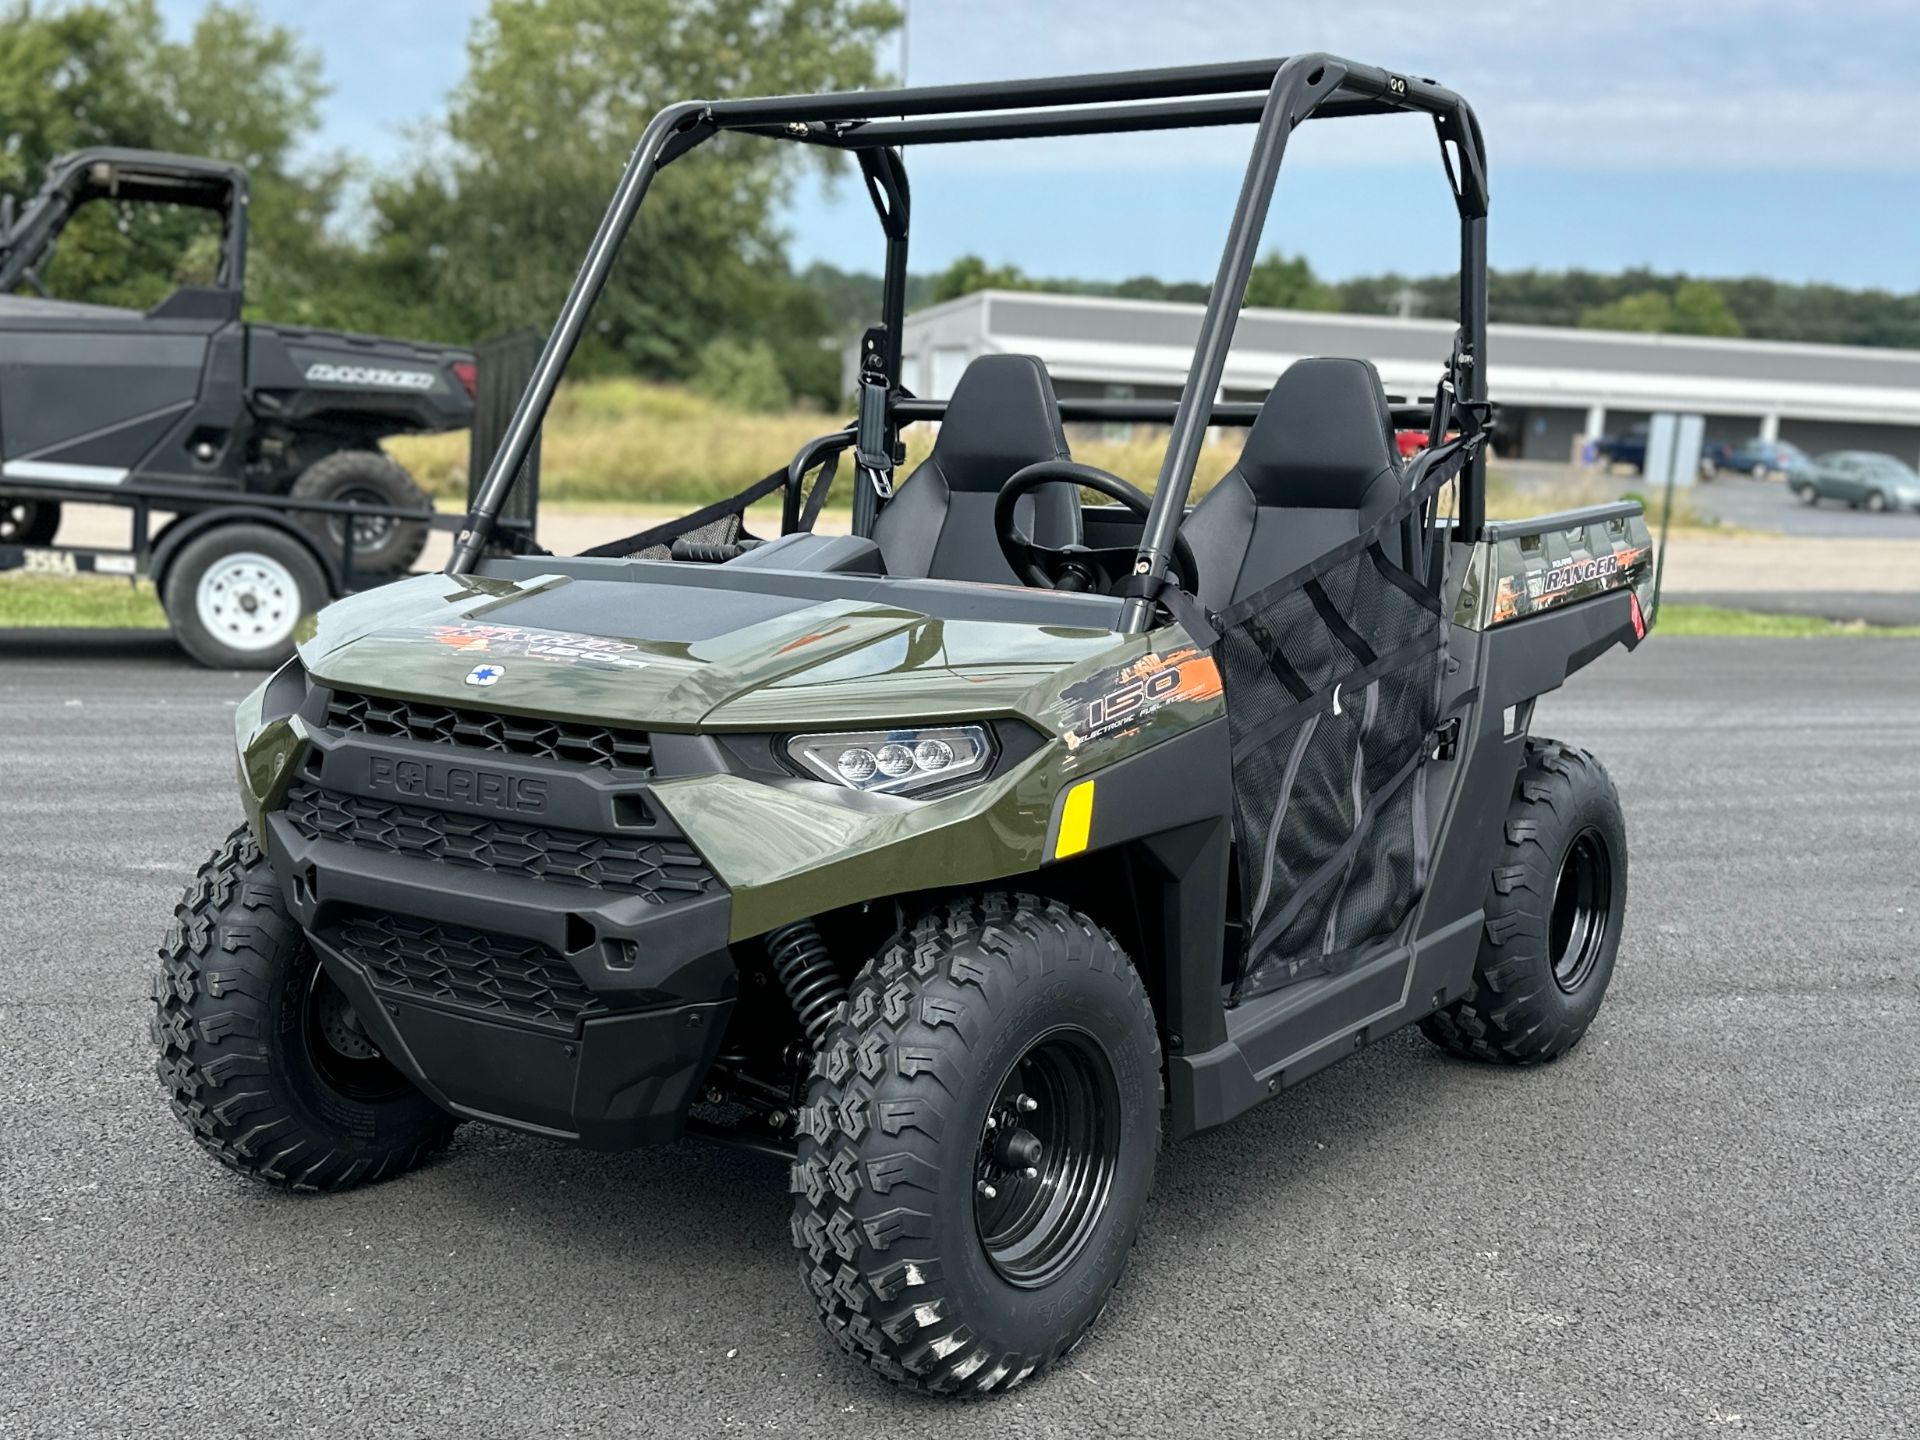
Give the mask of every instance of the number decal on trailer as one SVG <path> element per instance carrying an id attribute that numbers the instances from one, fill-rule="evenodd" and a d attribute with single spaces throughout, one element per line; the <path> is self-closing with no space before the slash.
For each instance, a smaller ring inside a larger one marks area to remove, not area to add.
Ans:
<path id="1" fill-rule="evenodd" d="M 72 576 L 78 573 L 74 557 L 69 552 L 47 549 L 28 549 L 23 552 L 23 568 L 26 573 L 44 575 Z"/>

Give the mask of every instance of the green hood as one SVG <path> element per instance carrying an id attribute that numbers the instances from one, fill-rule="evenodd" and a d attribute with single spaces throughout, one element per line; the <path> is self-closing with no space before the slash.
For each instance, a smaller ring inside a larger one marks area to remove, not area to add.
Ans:
<path id="1" fill-rule="evenodd" d="M 549 574 L 520 580 L 424 575 L 340 601 L 306 623 L 300 642 L 301 661 L 316 678 L 332 686 L 499 709 L 517 713 L 646 725 L 663 730 L 777 730 L 1015 713 L 1036 685 L 1055 692 L 1060 672 L 1126 646 L 1126 639 L 1107 630 L 935 618 L 890 604 Z M 483 687 L 468 681 L 481 666 L 495 670 Z"/>

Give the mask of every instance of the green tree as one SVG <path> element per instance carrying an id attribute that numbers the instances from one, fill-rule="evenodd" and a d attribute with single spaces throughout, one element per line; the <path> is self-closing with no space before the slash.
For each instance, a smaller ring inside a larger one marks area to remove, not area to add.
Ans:
<path id="1" fill-rule="evenodd" d="M 899 23 L 894 5 L 866 0 L 494 0 L 469 41 L 469 73 L 452 98 L 444 136 L 412 172 L 375 187 L 374 260 L 381 274 L 405 291 L 429 296 L 451 330 L 471 337 L 522 324 L 550 325 L 640 131 L 660 107 L 684 98 L 863 87 L 879 81 L 874 46 Z M 657 376 L 687 376 L 711 340 L 763 335 L 782 358 L 792 388 L 813 387 L 824 368 L 810 349 L 824 332 L 823 309 L 810 294 L 796 299 L 774 214 L 798 165 L 831 161 L 821 151 L 726 135 L 662 170 L 594 314 L 594 350 L 603 362 Z M 817 328 L 796 346 L 776 334 L 800 306 L 811 310 Z"/>
<path id="2" fill-rule="evenodd" d="M 1673 303 L 1664 291 L 1646 290 L 1624 296 L 1609 303 L 1592 307 L 1582 313 L 1579 324 L 1582 328 L 1633 332 L 1660 333 L 1670 330 L 1673 324 Z"/>
<path id="3" fill-rule="evenodd" d="M 1707 281 L 1690 281 L 1680 285 L 1673 294 L 1670 329 L 1674 333 L 1708 336 L 1737 337 L 1743 334 L 1743 329 L 1718 287 Z"/>
<path id="4" fill-rule="evenodd" d="M 968 254 L 959 257 L 934 279 L 932 295 L 935 304 L 987 289 L 1014 290 L 1032 290 L 1041 287 L 1024 275 L 1018 267 L 1012 265 L 990 266 L 978 255 Z"/>
<path id="5" fill-rule="evenodd" d="M 692 382 L 694 388 L 718 400 L 749 411 L 770 413 L 786 410 L 793 402 L 778 357 L 764 340 L 746 342 L 725 336 L 712 340 L 700 353 Z"/>
<path id="6" fill-rule="evenodd" d="M 1288 257 L 1271 250 L 1253 265 L 1245 291 L 1244 304 L 1251 307 L 1319 311 L 1331 311 L 1339 308 L 1339 297 L 1332 289 L 1318 280 L 1305 257 Z"/>

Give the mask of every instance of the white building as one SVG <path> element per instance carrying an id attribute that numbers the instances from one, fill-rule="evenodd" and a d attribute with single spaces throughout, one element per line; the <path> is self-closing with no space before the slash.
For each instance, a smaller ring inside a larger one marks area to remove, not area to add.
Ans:
<path id="1" fill-rule="evenodd" d="M 1920 460 L 1920 352 L 1494 324 L 1489 337 L 1488 389 L 1499 410 L 1501 449 L 1524 458 L 1566 460 L 1584 436 L 1622 431 L 1658 410 L 1704 414 L 1709 440 L 1733 442 L 1754 434 L 1791 440 L 1812 453 L 1845 448 L 1872 449 Z M 969 359 L 984 353 L 1032 353 L 1044 359 L 1062 397 L 1174 399 L 1184 382 L 1202 312 L 1200 305 L 985 290 L 910 315 L 903 342 L 903 384 L 921 397 L 945 398 Z M 1374 360 L 1390 393 L 1411 398 L 1429 396 L 1455 333 L 1450 321 L 1249 309 L 1240 318 L 1221 393 L 1228 400 L 1258 400 L 1292 360 L 1309 355 L 1357 356 Z M 851 348 L 846 359 L 849 390 L 855 373 Z"/>

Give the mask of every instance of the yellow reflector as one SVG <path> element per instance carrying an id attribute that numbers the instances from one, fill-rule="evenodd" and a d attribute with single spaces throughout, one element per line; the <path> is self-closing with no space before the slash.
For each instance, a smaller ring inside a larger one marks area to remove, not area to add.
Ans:
<path id="1" fill-rule="evenodd" d="M 1077 784 L 1068 792 L 1063 805 L 1054 858 L 1059 859 L 1080 853 L 1087 848 L 1093 810 L 1094 780 L 1086 780 Z"/>

